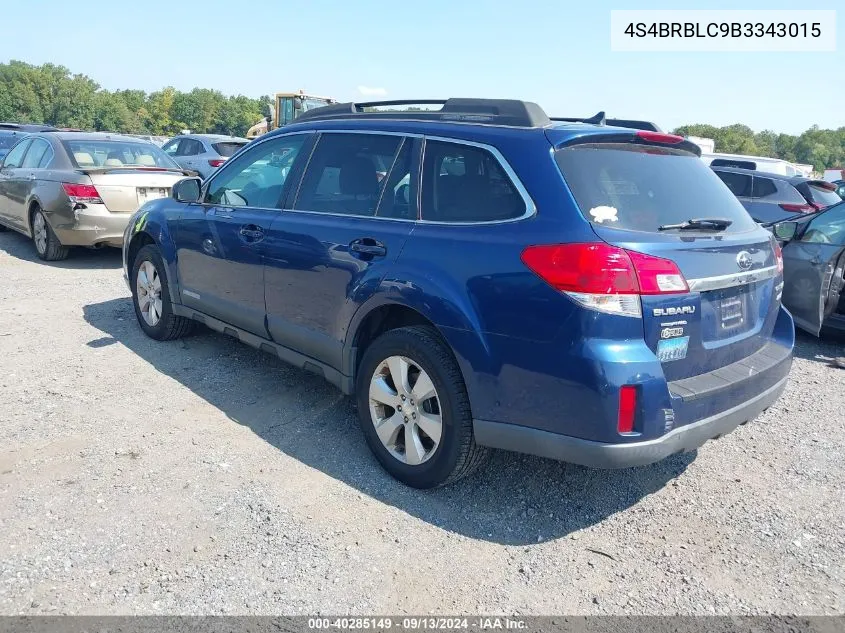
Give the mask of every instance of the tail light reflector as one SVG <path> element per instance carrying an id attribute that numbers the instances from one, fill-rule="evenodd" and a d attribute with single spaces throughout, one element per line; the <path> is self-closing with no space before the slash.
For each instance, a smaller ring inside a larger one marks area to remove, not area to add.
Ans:
<path id="1" fill-rule="evenodd" d="M 72 202 L 77 203 L 102 204 L 102 200 L 95 186 L 86 184 L 68 183 L 62 183 L 62 187 Z"/>
<path id="2" fill-rule="evenodd" d="M 787 211 L 799 213 L 811 213 L 817 210 L 815 207 L 809 204 L 795 204 L 783 203 L 778 206 Z"/>
<path id="3" fill-rule="evenodd" d="M 604 312 L 637 317 L 641 316 L 640 295 L 678 294 L 688 292 L 688 285 L 676 264 L 669 260 L 624 249 L 604 243 L 575 243 L 567 244 L 530 246 L 523 251 L 521 258 L 524 264 L 548 284 L 565 293 L 584 306 Z"/>
<path id="4" fill-rule="evenodd" d="M 772 242 L 778 273 L 783 273 L 784 268 L 784 264 L 782 252 L 782 249 L 780 245 L 777 240 L 773 238 Z"/>
<path id="5" fill-rule="evenodd" d="M 630 433 L 634 431 L 634 424 L 636 415 L 637 397 L 637 390 L 636 386 L 630 385 L 625 385 L 620 388 L 619 395 L 618 422 L 617 429 L 619 433 Z"/>
<path id="6" fill-rule="evenodd" d="M 225 159 L 210 159 L 209 158 L 208 163 L 211 167 L 217 168 L 221 166 L 225 163 Z"/>

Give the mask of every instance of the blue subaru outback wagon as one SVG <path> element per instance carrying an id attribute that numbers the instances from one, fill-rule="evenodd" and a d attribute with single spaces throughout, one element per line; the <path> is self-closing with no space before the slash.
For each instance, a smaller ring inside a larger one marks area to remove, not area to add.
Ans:
<path id="1" fill-rule="evenodd" d="M 770 233 L 756 224 L 715 174 L 699 158 L 700 149 L 682 138 L 653 130 L 611 126 L 601 115 L 586 120 L 551 119 L 534 103 L 506 100 L 450 99 L 429 111 L 373 110 L 381 104 L 339 104 L 317 109 L 246 147 L 207 180 L 185 179 L 174 186 L 171 197 L 145 203 L 127 227 L 123 251 L 125 273 L 140 326 L 152 339 L 165 340 L 185 335 L 197 321 L 322 376 L 355 398 L 365 439 L 383 467 L 402 482 L 420 489 L 450 483 L 474 470 L 492 447 L 523 452 L 600 468 L 640 466 L 699 446 L 756 417 L 776 400 L 787 382 L 794 340 L 793 320 L 781 304 L 783 266 L 780 250 Z"/>

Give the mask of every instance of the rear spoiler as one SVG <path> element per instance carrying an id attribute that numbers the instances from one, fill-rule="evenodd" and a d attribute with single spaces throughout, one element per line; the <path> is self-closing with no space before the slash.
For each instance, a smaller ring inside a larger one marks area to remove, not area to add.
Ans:
<path id="1" fill-rule="evenodd" d="M 188 177 L 199 176 L 198 172 L 181 168 L 152 167 L 144 166 L 124 166 L 122 167 L 111 166 L 107 167 L 82 167 L 75 170 L 85 175 L 98 174 L 127 172 L 132 171 L 151 172 L 164 173 L 168 172 L 175 173 L 180 173 Z"/>

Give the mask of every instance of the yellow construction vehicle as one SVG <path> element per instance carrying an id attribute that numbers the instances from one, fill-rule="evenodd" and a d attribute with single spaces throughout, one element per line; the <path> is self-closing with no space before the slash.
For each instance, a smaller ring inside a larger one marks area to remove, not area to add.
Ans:
<path id="1" fill-rule="evenodd" d="M 297 93 L 276 93 L 274 104 L 271 108 L 271 116 L 266 117 L 248 130 L 246 137 L 251 139 L 291 122 L 302 113 L 310 110 L 338 102 L 332 98 L 307 95 L 301 90 Z"/>

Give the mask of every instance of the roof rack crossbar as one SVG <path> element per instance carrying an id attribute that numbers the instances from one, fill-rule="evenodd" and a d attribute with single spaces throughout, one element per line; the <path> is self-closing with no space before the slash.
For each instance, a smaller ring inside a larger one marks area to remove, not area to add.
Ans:
<path id="1" fill-rule="evenodd" d="M 428 120 L 473 123 L 520 127 L 544 127 L 550 123 L 549 116 L 535 103 L 517 100 L 501 99 L 452 98 L 444 100 L 425 99 L 338 103 L 317 108 L 303 113 L 293 122 L 335 119 L 364 118 L 375 118 Z M 436 110 L 394 110 L 371 111 L 367 108 L 409 105 L 436 105 L 443 106 Z"/>

